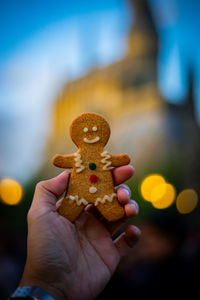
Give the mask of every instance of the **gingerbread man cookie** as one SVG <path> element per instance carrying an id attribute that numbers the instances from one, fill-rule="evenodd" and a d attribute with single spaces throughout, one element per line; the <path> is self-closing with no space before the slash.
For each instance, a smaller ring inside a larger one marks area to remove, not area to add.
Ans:
<path id="1" fill-rule="evenodd" d="M 56 155 L 53 159 L 53 164 L 58 167 L 63 168 L 72 168 L 72 170 L 67 191 L 63 201 L 58 211 L 63 216 L 73 222 L 79 215 L 84 208 L 86 206 L 90 203 L 94 204 L 102 215 L 109 221 L 115 221 L 122 218 L 124 215 L 124 209 L 119 203 L 114 189 L 114 185 L 111 168 L 128 164 L 131 160 L 127 154 L 113 155 L 104 150 L 104 147 L 107 143 L 110 136 L 110 128 L 108 123 L 101 115 L 94 113 L 83 113 L 76 118 L 72 123 L 70 129 L 70 136 L 78 148 L 78 152 L 68 155 Z"/>

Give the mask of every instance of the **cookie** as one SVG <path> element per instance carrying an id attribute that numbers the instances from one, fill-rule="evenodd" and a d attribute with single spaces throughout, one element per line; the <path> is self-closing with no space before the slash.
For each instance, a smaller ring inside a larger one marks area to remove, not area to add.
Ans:
<path id="1" fill-rule="evenodd" d="M 60 214 L 72 222 L 75 221 L 85 207 L 90 203 L 96 206 L 99 212 L 109 221 L 115 221 L 122 218 L 124 215 L 124 209 L 118 201 L 114 188 L 114 184 L 112 175 L 111 168 L 129 164 L 130 160 L 129 156 L 126 154 L 114 155 L 107 152 L 104 148 L 108 141 L 110 136 L 110 128 L 108 123 L 101 115 L 94 113 L 83 113 L 76 118 L 72 123 L 70 129 L 70 135 L 72 140 L 78 148 L 78 152 L 68 155 L 56 155 L 53 159 L 53 164 L 58 167 L 63 168 L 72 168 L 72 170 L 66 194 L 62 203 L 58 210 Z"/>

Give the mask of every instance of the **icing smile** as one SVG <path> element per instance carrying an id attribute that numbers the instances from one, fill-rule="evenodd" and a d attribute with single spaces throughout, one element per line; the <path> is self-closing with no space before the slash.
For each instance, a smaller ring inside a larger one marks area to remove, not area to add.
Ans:
<path id="1" fill-rule="evenodd" d="M 90 139 L 90 140 L 86 138 L 85 138 L 82 140 L 86 143 L 95 143 L 99 141 L 101 139 L 98 137 L 93 138 L 95 139 Z"/>

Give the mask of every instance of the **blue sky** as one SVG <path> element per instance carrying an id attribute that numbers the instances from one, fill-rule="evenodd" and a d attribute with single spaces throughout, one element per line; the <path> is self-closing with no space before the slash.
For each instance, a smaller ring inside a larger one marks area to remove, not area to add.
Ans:
<path id="1" fill-rule="evenodd" d="M 24 41 L 47 27 L 51 24 L 70 18 L 84 16 L 82 15 L 103 11 L 109 11 L 115 9 L 120 10 L 124 10 L 124 3 L 120 0 L 113 0 L 105 1 L 107 0 L 95 1 L 90 0 L 85 1 L 77 0 L 72 1 L 68 0 L 57 0 L 59 1 L 51 0 L 28 0 L 30 1 L 22 0 L 0 0 L 0 18 L 1 40 L 0 54 L 2 59 L 12 54 L 16 47 Z"/>

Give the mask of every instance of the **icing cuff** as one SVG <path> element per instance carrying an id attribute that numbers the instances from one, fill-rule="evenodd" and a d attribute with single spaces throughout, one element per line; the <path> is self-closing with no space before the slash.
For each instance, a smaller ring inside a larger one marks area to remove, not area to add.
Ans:
<path id="1" fill-rule="evenodd" d="M 105 151 L 101 153 L 101 156 L 104 158 L 100 161 L 104 164 L 103 169 L 104 170 L 110 170 L 111 161 L 108 160 L 112 157 L 107 153 L 109 152 Z"/>
<path id="2" fill-rule="evenodd" d="M 82 204 L 86 205 L 89 203 L 83 198 L 82 197 L 79 201 L 79 197 L 77 195 L 75 196 L 70 195 L 66 197 L 70 199 L 69 203 L 71 204 L 75 201 L 78 206 L 80 206 Z"/>
<path id="3" fill-rule="evenodd" d="M 74 159 L 76 163 L 75 164 L 76 168 L 77 166 L 76 173 L 82 172 L 81 171 L 84 169 L 86 168 L 82 165 L 81 155 L 78 153 L 74 153 L 75 158 Z"/>

